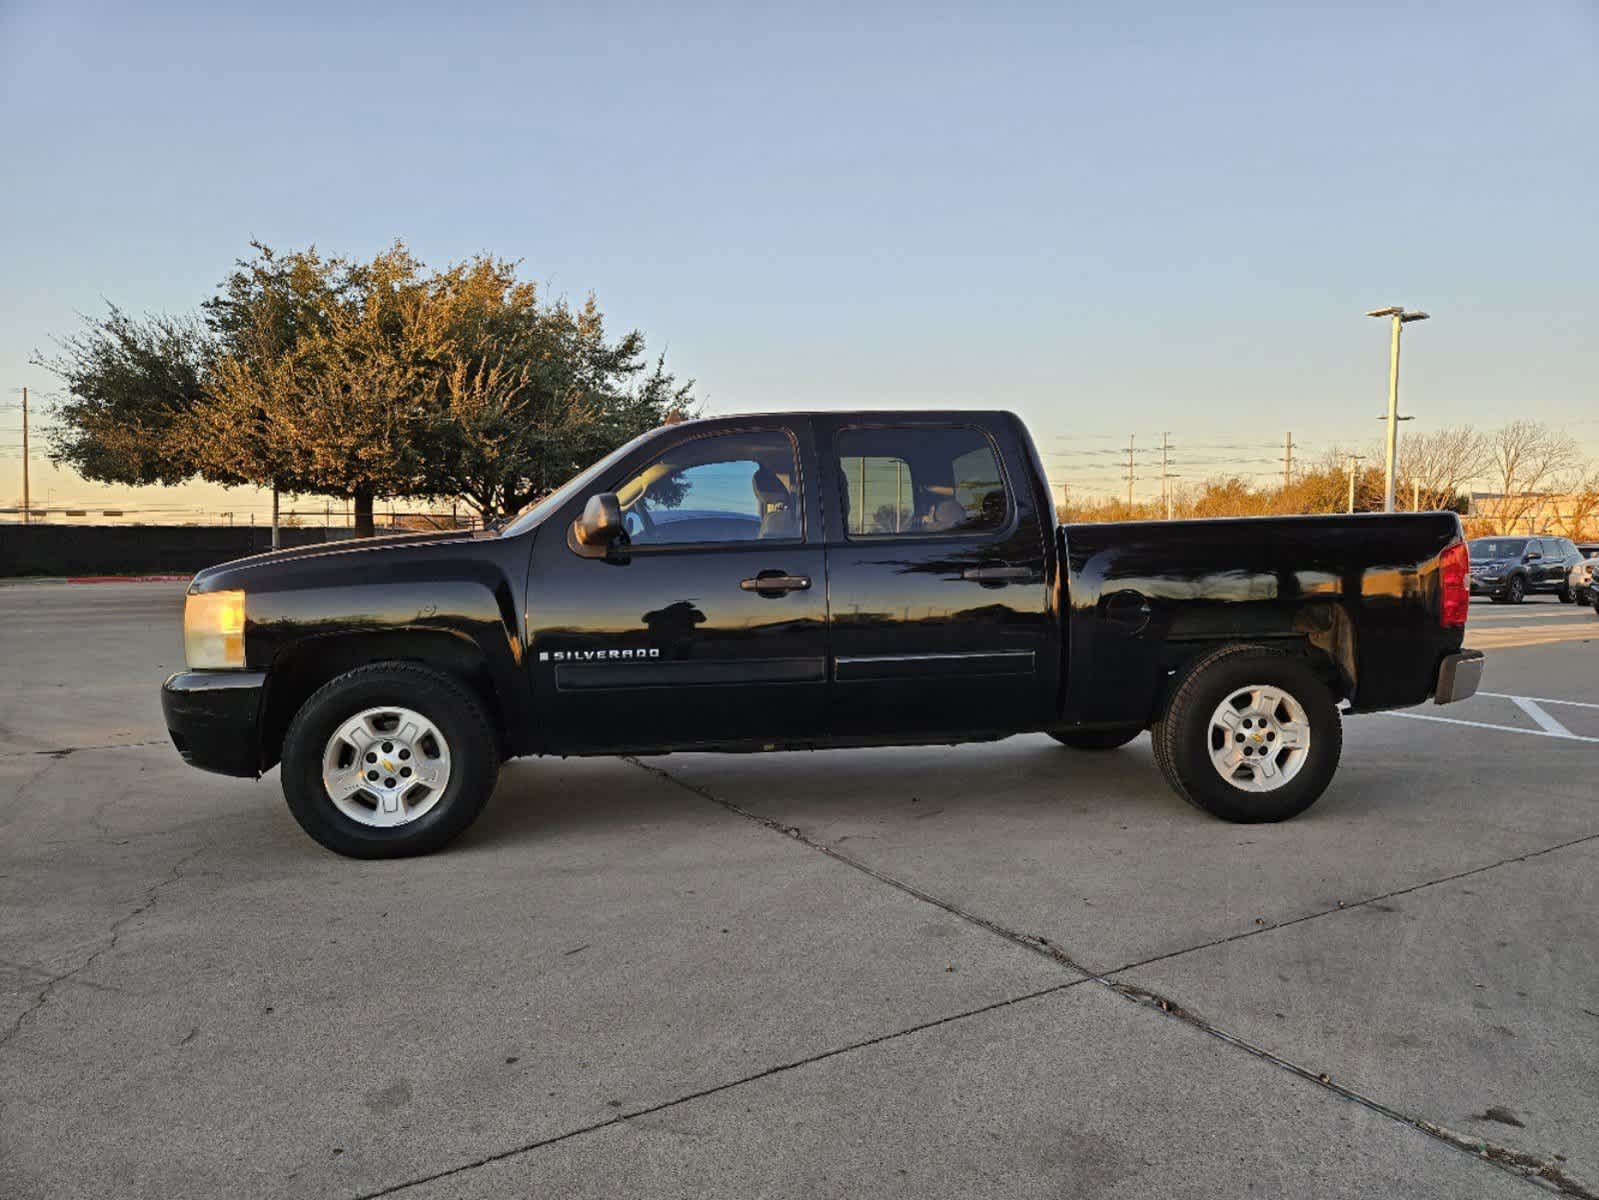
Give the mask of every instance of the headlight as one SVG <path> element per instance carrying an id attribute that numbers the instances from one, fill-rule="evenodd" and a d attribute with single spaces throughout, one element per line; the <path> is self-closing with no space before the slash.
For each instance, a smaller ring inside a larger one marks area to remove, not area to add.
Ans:
<path id="1" fill-rule="evenodd" d="M 184 613 L 184 638 L 187 663 L 191 669 L 218 669 L 241 668 L 245 665 L 244 642 L 245 595 L 241 589 L 187 595 Z"/>

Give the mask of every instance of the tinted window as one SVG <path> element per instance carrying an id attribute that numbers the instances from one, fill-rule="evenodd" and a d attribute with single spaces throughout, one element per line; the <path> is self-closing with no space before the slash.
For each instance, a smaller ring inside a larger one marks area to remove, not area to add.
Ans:
<path id="1" fill-rule="evenodd" d="M 1487 560 L 1492 559 L 1520 558 L 1526 550 L 1527 538 L 1485 538 L 1473 540 L 1469 545 L 1471 558 Z"/>
<path id="2" fill-rule="evenodd" d="M 847 534 L 852 538 L 916 536 L 998 530 L 1007 519 L 1007 500 L 998 459 L 987 436 L 974 429 L 873 428 L 841 431 L 835 443 Z"/>
<path id="3" fill-rule="evenodd" d="M 671 448 L 615 489 L 630 539 L 634 545 L 689 544 L 800 537 L 798 473 L 792 441 L 780 432 L 727 434 L 690 440 Z"/>

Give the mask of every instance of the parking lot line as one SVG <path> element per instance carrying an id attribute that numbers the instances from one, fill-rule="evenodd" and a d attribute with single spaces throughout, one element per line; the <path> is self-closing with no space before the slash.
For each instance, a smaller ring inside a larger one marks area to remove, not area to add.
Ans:
<path id="1" fill-rule="evenodd" d="M 1519 696 L 1509 696 L 1510 700 L 1541 728 L 1547 732 L 1564 736 L 1572 736 L 1571 731 L 1543 710 L 1535 700 Z"/>
<path id="2" fill-rule="evenodd" d="M 1529 700 L 1541 705 L 1548 704 L 1569 706 L 1592 709 L 1599 709 L 1599 703 L 1588 702 L 1542 697 L 1518 697 L 1507 694 L 1486 692 L 1478 692 L 1477 695 L 1495 698 L 1509 699 L 1514 701 Z"/>
<path id="3" fill-rule="evenodd" d="M 1394 717 L 1420 720 L 1501 731 L 1531 736 L 1550 737 L 1589 743 L 1599 743 L 1599 737 L 1582 736 L 1564 730 L 1558 731 L 1544 728 L 1532 729 L 1499 724 L 1436 716 L 1418 713 L 1397 711 L 1386 714 Z"/>

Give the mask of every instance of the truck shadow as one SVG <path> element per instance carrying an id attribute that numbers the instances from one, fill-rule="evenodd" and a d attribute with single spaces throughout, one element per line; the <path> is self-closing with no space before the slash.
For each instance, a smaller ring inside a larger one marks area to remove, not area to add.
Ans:
<path id="1" fill-rule="evenodd" d="M 473 843 L 536 839 L 644 824 L 664 829 L 741 818 L 724 806 L 730 804 L 763 819 L 802 825 L 838 821 L 1027 821 L 1060 833 L 1119 814 L 1144 823 L 1187 825 L 1214 821 L 1170 793 L 1153 762 L 1146 739 L 1118 751 L 1090 754 L 1073 753 L 1042 737 L 1025 736 L 983 746 L 904 749 L 856 749 L 745 755 L 672 755 L 639 760 L 643 766 L 621 759 L 525 759 L 507 763 L 487 811 L 467 837 Z"/>

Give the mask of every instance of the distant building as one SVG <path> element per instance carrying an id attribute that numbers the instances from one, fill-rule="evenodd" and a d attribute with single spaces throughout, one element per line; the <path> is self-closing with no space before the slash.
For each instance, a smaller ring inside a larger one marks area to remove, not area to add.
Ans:
<path id="1" fill-rule="evenodd" d="M 1513 535 L 1536 535 L 1549 534 L 1587 541 L 1599 535 L 1599 495 L 1591 492 L 1561 493 L 1540 493 L 1508 496 L 1502 493 L 1472 492 L 1465 518 L 1473 532 Z"/>

